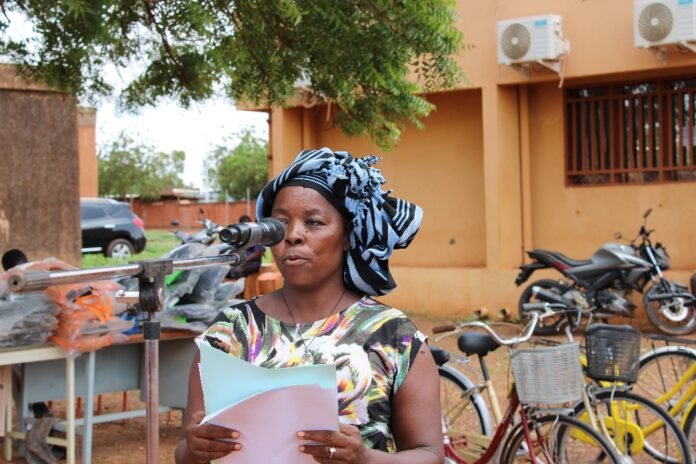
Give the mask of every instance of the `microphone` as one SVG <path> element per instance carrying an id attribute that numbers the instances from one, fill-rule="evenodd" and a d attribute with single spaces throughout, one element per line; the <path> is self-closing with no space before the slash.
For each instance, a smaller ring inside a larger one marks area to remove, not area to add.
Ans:
<path id="1" fill-rule="evenodd" d="M 286 225 L 280 220 L 273 218 L 266 218 L 259 222 L 249 222 L 229 225 L 219 231 L 219 237 L 223 242 L 235 247 L 248 246 L 252 246 L 258 244 L 265 246 L 272 246 L 281 242 L 285 235 Z"/>

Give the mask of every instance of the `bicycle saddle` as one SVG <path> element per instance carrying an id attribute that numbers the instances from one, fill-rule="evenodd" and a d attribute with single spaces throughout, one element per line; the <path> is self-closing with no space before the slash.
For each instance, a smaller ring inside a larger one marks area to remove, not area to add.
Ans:
<path id="1" fill-rule="evenodd" d="M 458 348 L 467 355 L 475 354 L 481 356 L 485 356 L 489 353 L 497 349 L 500 345 L 488 334 L 477 332 L 469 332 L 461 334 L 458 338 Z"/>
<path id="2" fill-rule="evenodd" d="M 433 357 L 437 365 L 440 366 L 444 364 L 449 361 L 450 357 L 450 353 L 443 349 L 433 346 L 429 346 L 430 350 Z"/>

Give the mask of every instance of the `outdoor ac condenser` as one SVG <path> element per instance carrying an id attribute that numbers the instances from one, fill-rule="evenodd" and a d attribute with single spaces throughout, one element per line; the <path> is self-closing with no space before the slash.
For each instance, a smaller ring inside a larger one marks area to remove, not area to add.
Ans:
<path id="1" fill-rule="evenodd" d="M 634 45 L 639 48 L 659 47 L 664 45 L 685 44 L 696 41 L 696 2 L 692 0 L 635 0 L 633 24 L 634 32 Z"/>
<path id="2" fill-rule="evenodd" d="M 497 21 L 497 47 L 498 63 L 507 65 L 551 61 L 559 60 L 567 51 L 567 44 L 563 36 L 562 23 L 562 17 L 558 15 L 542 15 Z"/>

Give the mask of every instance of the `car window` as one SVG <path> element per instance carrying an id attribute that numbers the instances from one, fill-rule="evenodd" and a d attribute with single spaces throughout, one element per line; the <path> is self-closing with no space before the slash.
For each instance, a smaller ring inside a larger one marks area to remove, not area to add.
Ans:
<path id="1" fill-rule="evenodd" d="M 81 220 L 86 220 L 95 219 L 99 218 L 106 217 L 106 214 L 103 209 L 95 206 L 85 205 L 81 205 Z"/>
<path id="2" fill-rule="evenodd" d="M 123 211 L 124 209 L 128 209 L 127 205 L 125 205 L 121 203 L 108 203 L 104 205 L 106 212 L 109 216 L 123 215 Z"/>

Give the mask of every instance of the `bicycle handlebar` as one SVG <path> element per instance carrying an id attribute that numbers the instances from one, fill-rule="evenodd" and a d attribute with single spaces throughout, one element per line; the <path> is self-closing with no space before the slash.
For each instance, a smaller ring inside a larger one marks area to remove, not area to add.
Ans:
<path id="1" fill-rule="evenodd" d="M 546 303 L 534 303 L 524 305 L 524 309 L 531 311 L 531 319 L 520 336 L 509 338 L 503 338 L 492 329 L 489 325 L 479 321 L 475 321 L 460 323 L 453 325 L 444 325 L 433 328 L 433 333 L 444 333 L 434 340 L 438 341 L 455 333 L 459 333 L 465 329 L 474 327 L 482 329 L 489 333 L 498 344 L 507 346 L 519 344 L 530 339 L 534 331 L 539 320 L 543 319 L 550 316 L 557 315 L 557 312 L 552 311 L 552 308 L 563 305 L 550 304 Z"/>

